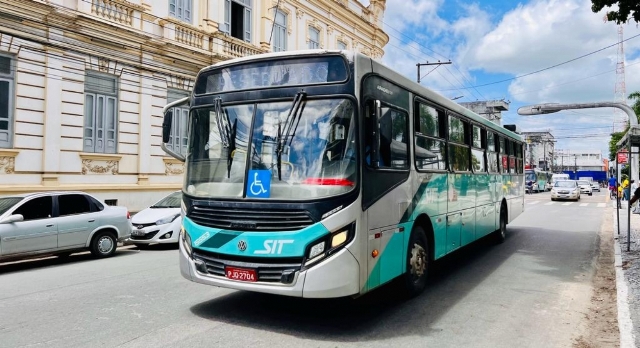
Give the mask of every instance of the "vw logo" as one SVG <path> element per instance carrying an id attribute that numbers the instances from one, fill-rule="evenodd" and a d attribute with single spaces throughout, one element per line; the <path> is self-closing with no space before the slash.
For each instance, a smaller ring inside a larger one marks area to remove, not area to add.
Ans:
<path id="1" fill-rule="evenodd" d="M 240 240 L 237 245 L 238 249 L 241 251 L 245 251 L 247 248 L 247 244 L 244 240 Z"/>

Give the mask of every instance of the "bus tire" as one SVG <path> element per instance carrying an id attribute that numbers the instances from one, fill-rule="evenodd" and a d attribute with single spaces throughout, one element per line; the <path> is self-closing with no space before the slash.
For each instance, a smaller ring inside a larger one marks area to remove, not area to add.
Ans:
<path id="1" fill-rule="evenodd" d="M 504 242 L 506 238 L 507 215 L 507 213 L 506 208 L 504 205 L 501 207 L 500 214 L 500 218 L 499 227 L 494 233 L 494 240 L 496 244 L 500 244 Z"/>
<path id="2" fill-rule="evenodd" d="M 408 297 L 414 297 L 420 294 L 426 288 L 430 261 L 429 243 L 423 228 L 419 226 L 415 226 L 412 230 L 407 250 L 406 261 L 406 270 L 403 277 L 403 284 L 405 292 Z"/>

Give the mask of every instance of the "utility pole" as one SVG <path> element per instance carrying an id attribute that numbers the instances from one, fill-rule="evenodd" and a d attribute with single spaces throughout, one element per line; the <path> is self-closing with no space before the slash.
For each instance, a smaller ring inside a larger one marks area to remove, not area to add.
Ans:
<path id="1" fill-rule="evenodd" d="M 438 61 L 437 63 L 428 63 L 430 62 L 424 63 L 418 63 L 416 64 L 417 68 L 417 83 L 420 83 L 421 79 L 425 77 L 430 73 L 436 69 L 441 65 L 449 64 L 453 64 L 452 63 L 451 61 L 446 62 L 442 62 Z M 421 77 L 420 71 L 420 67 L 423 66 L 435 66 L 433 65 L 437 66 L 431 70 Z"/>
<path id="2" fill-rule="evenodd" d="M 544 171 L 547 171 L 546 149 L 546 141 L 544 141 L 543 144 L 543 155 L 544 167 Z"/>

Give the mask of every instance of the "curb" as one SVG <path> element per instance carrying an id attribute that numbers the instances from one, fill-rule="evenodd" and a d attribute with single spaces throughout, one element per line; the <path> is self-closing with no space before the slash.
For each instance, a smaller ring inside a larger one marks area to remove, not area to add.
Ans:
<path id="1" fill-rule="evenodd" d="M 620 337 L 620 348 L 635 348 L 635 338 L 633 332 L 633 325 L 631 320 L 628 299 L 628 285 L 624 276 L 624 272 L 622 268 L 621 250 L 619 242 L 614 229 L 613 233 L 614 245 L 614 266 L 616 274 L 617 305 L 618 313 L 618 321 Z"/>

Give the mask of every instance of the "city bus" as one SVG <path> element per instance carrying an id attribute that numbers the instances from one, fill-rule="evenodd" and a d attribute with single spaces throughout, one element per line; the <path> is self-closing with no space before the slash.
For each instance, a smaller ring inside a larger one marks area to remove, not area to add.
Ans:
<path id="1" fill-rule="evenodd" d="M 362 54 L 345 51 L 312 50 L 263 54 L 221 62 L 199 71 L 190 96 L 164 106 L 162 149 L 185 163 L 182 210 L 183 222 L 179 240 L 180 270 L 183 277 L 194 282 L 226 288 L 308 298 L 357 297 L 392 281 L 408 296 L 415 296 L 425 288 L 430 266 L 435 261 L 485 236 L 503 242 L 508 224 L 524 210 L 523 140 L 519 135 L 489 121 Z M 175 148 L 171 128 L 175 121 L 188 126 L 186 156 Z M 174 110 L 188 110 L 187 120 L 174 120 Z"/>
<path id="2" fill-rule="evenodd" d="M 532 191 L 539 192 L 543 192 L 551 189 L 551 180 L 553 173 L 551 172 L 535 168 L 536 169 L 525 169 L 525 184 L 528 185 L 531 181 L 532 185 Z"/>

